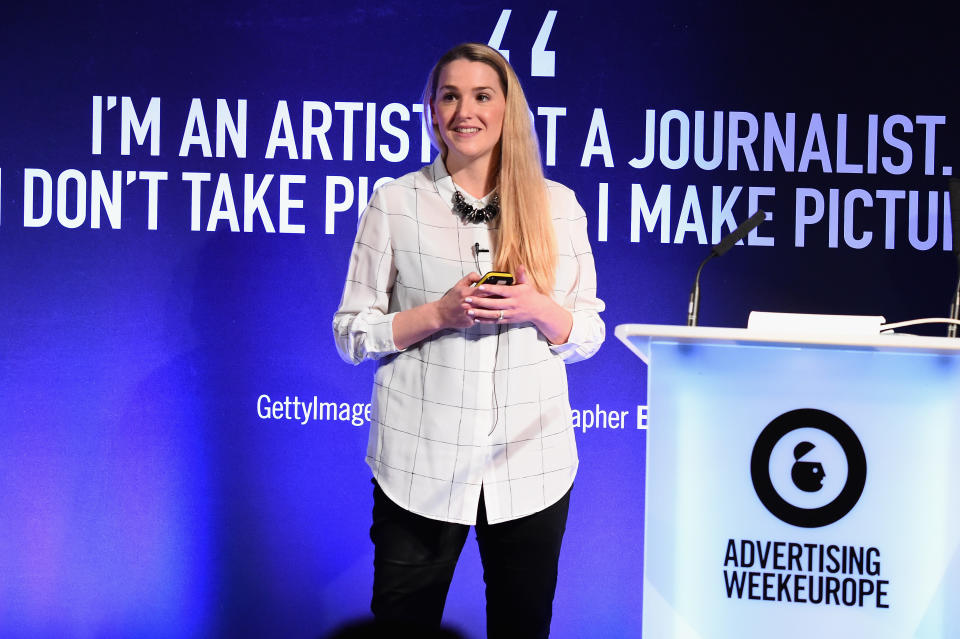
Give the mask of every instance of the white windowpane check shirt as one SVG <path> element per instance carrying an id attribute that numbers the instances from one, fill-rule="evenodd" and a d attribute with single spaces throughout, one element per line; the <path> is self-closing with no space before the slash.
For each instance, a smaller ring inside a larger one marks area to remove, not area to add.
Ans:
<path id="1" fill-rule="evenodd" d="M 572 485 L 578 463 L 568 398 L 565 364 L 592 356 L 604 340 L 603 302 L 597 298 L 595 269 L 586 229 L 586 216 L 569 188 L 547 181 L 559 254 L 553 298 L 573 314 L 573 325 L 568 342 L 552 346 L 532 323 L 478 324 L 466 329 L 445 329 L 400 352 L 394 344 L 392 322 L 397 312 L 440 299 L 460 278 L 477 269 L 473 244 L 490 250 L 498 232 L 498 219 L 488 224 L 466 224 L 451 210 L 455 186 L 441 159 L 376 190 L 359 224 L 341 304 L 332 324 L 339 352 L 349 363 L 377 359 L 367 462 L 384 493 L 407 510 L 433 519 L 475 525 L 482 486 L 489 523 L 496 523 L 536 513 L 558 501 Z M 491 269 L 489 253 L 480 253 L 481 274 Z"/>

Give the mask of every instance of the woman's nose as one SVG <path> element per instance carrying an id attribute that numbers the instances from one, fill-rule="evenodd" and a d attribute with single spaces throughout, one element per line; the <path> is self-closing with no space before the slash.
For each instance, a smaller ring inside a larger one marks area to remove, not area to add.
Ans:
<path id="1" fill-rule="evenodd" d="M 474 100 L 470 98 L 466 98 L 461 100 L 458 106 L 458 115 L 461 117 L 467 117 L 471 116 L 475 114 L 475 110 L 476 104 Z"/>

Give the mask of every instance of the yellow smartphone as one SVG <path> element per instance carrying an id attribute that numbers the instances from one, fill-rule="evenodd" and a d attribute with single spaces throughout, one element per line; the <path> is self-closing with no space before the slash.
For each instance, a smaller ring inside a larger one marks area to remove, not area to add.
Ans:
<path id="1" fill-rule="evenodd" d="M 514 278 L 513 274 L 502 272 L 491 271 L 483 275 L 480 280 L 473 286 L 478 286 L 482 284 L 513 285 L 514 281 Z"/>

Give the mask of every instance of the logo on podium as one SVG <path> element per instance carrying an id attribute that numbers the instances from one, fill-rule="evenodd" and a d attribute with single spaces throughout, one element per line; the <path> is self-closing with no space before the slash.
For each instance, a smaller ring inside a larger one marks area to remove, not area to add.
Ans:
<path id="1" fill-rule="evenodd" d="M 754 446 L 751 459 L 751 476 L 758 498 L 771 513 L 782 521 L 798 527 L 813 528 L 829 525 L 844 517 L 857 503 L 865 486 L 867 466 L 863 447 L 853 430 L 837 416 L 822 410 L 806 408 L 789 411 L 779 416 L 764 428 Z"/>
<path id="2" fill-rule="evenodd" d="M 803 461 L 804 457 L 811 451 L 815 449 L 816 445 L 808 441 L 801 441 L 794 449 L 795 462 L 791 471 L 791 477 L 795 486 L 806 492 L 817 492 L 822 489 L 825 476 L 822 463 L 818 461 Z"/>

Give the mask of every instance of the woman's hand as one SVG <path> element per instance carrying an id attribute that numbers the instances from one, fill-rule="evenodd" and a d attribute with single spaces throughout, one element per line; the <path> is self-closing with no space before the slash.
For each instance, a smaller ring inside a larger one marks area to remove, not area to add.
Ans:
<path id="1" fill-rule="evenodd" d="M 438 300 L 398 313 L 393 322 L 393 337 L 396 348 L 402 350 L 420 341 L 441 330 L 453 328 L 467 328 L 474 323 L 473 317 L 467 315 L 470 305 L 464 300 L 474 292 L 472 284 L 480 279 L 479 273 L 471 272 L 461 279 Z"/>
<path id="2" fill-rule="evenodd" d="M 500 285 L 484 284 L 473 290 L 472 294 L 464 299 L 467 315 L 479 323 L 496 323 L 503 324 L 529 322 L 534 323 L 550 342 L 556 344 L 564 343 L 568 339 L 573 323 L 572 315 L 548 296 L 539 292 L 532 284 L 528 283 L 525 267 L 519 266 L 516 274 L 516 283 L 512 285 Z"/>
<path id="3" fill-rule="evenodd" d="M 436 302 L 436 309 L 439 319 L 439 329 L 458 328 L 467 328 L 473 324 L 473 318 L 467 314 L 471 305 L 465 301 L 474 293 L 473 284 L 482 278 L 477 272 L 471 272 L 461 279 Z"/>

